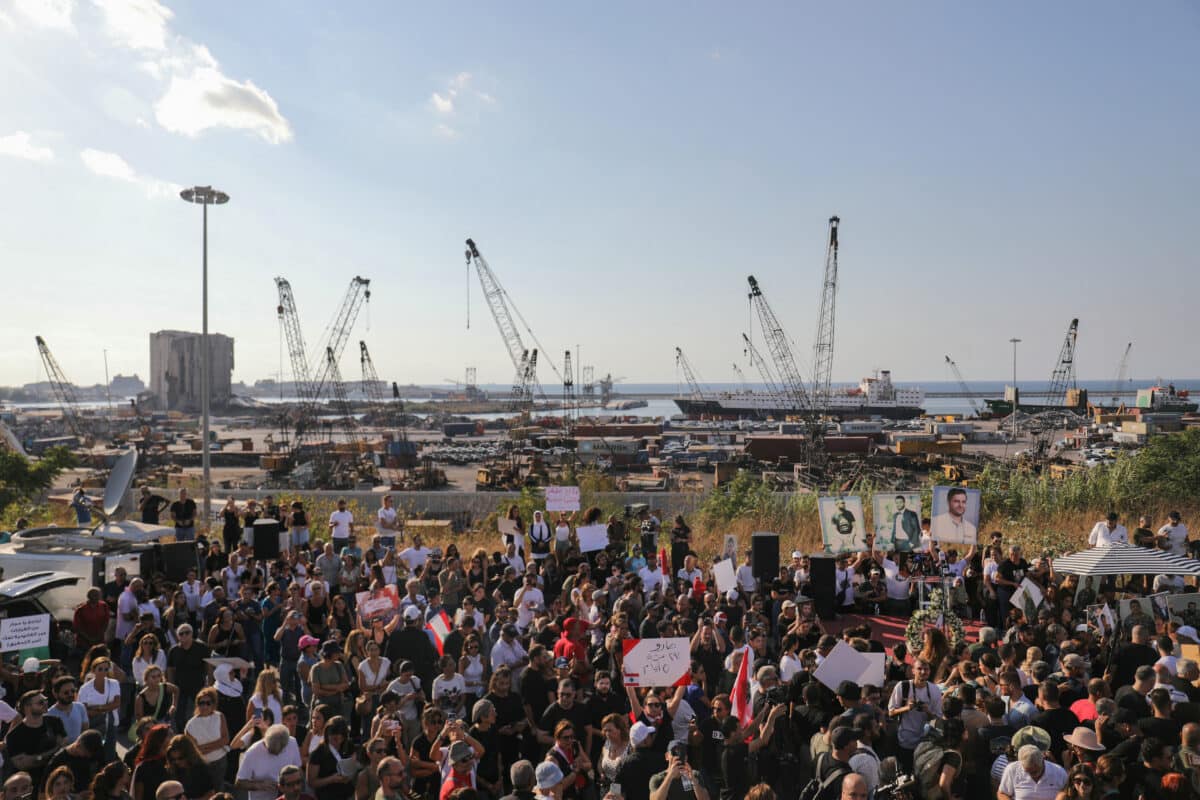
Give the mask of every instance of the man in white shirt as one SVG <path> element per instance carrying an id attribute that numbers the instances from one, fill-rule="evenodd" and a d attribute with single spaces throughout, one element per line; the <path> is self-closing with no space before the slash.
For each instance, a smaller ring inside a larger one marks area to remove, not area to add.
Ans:
<path id="1" fill-rule="evenodd" d="M 265 729 L 262 739 L 249 747 L 242 756 L 236 776 L 235 788 L 248 792 L 248 800 L 274 800 L 278 796 L 277 783 L 282 768 L 290 764 L 300 764 L 299 747 L 283 724 L 274 724 Z M 265 727 L 261 719 L 258 724 Z"/>
<path id="2" fill-rule="evenodd" d="M 1168 514 L 1168 522 L 1158 530 L 1157 535 L 1160 539 L 1164 540 L 1168 550 L 1171 554 L 1179 556 L 1187 556 L 1188 527 L 1182 523 L 1180 512 L 1173 511 Z"/>
<path id="3" fill-rule="evenodd" d="M 515 593 L 514 604 L 518 610 L 517 628 L 523 632 L 528 629 L 538 611 L 544 608 L 545 602 L 544 596 L 537 584 L 537 575 L 531 572 L 524 575 L 524 586 Z"/>
<path id="4" fill-rule="evenodd" d="M 187 580 L 179 587 L 184 594 L 190 612 L 195 613 L 200 607 L 200 600 L 207 590 L 207 586 L 204 583 L 197 580 L 197 573 L 195 569 L 189 569 L 187 573 Z"/>
<path id="5" fill-rule="evenodd" d="M 127 637 L 137 623 L 140 615 L 139 610 L 139 605 L 145 592 L 144 580 L 135 576 L 118 598 L 117 608 L 116 633 L 117 638 L 123 640 Z"/>
<path id="6" fill-rule="evenodd" d="M 397 513 L 393 505 L 393 499 L 391 495 L 385 495 L 383 499 L 381 508 L 377 511 L 376 530 L 378 535 L 383 536 L 388 536 L 395 535 L 398 529 L 397 522 Z"/>
<path id="7" fill-rule="evenodd" d="M 664 583 L 664 577 L 660 570 L 656 568 L 652 569 L 649 564 L 638 569 L 638 576 L 641 580 L 644 594 L 647 599 L 656 591 L 661 591 Z"/>
<path id="8" fill-rule="evenodd" d="M 500 639 L 491 648 L 490 659 L 493 671 L 502 666 L 507 666 L 512 670 L 514 681 L 519 682 L 520 674 L 528 663 L 528 655 L 518 638 L 519 633 L 517 627 L 509 622 L 502 627 Z"/>
<path id="9" fill-rule="evenodd" d="M 757 587 L 757 582 L 753 572 L 752 563 L 752 550 L 747 550 L 745 556 L 743 564 L 739 566 L 736 572 L 737 587 L 742 594 L 748 595 L 752 595 L 755 591 Z"/>
<path id="10" fill-rule="evenodd" d="M 404 562 L 410 573 L 414 572 L 425 564 L 432 551 L 431 549 L 423 546 L 423 542 L 419 534 L 414 534 L 412 538 L 410 547 L 403 550 L 398 554 L 400 559 Z"/>
<path id="11" fill-rule="evenodd" d="M 343 498 L 339 498 L 337 502 L 337 510 L 331 513 L 329 520 L 332 541 L 335 553 L 341 553 L 342 548 L 347 547 L 353 534 L 354 519 L 352 513 L 347 510 L 347 501 Z"/>
<path id="12" fill-rule="evenodd" d="M 1043 753 L 1036 745 L 1029 744 L 1020 747 L 1017 760 L 1007 765 L 1002 775 L 997 796 L 999 800 L 1053 800 L 1067 784 L 1067 772 L 1061 766 L 1046 760 Z"/>
<path id="13" fill-rule="evenodd" d="M 1129 540 L 1127 530 L 1124 526 L 1119 524 L 1119 515 L 1115 512 L 1110 512 L 1105 520 L 1096 523 L 1089 535 L 1088 544 L 1092 547 L 1106 547 L 1114 543 L 1128 544 Z"/>

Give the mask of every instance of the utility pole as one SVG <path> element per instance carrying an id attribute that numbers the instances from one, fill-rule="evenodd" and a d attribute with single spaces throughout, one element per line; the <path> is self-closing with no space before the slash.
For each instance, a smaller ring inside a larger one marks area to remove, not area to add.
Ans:
<path id="1" fill-rule="evenodd" d="M 197 186 L 180 191 L 180 196 L 184 201 L 202 205 L 202 285 L 201 384 L 203 503 L 204 524 L 202 529 L 206 534 L 211 521 L 210 434 L 211 357 L 208 335 L 208 291 L 207 238 L 207 209 L 209 205 L 220 205 L 229 202 L 229 195 L 210 186 Z"/>
<path id="2" fill-rule="evenodd" d="M 1017 389 L 1016 366 L 1017 349 L 1016 345 L 1022 341 L 1020 338 L 1012 338 L 1008 341 L 1012 344 L 1013 352 L 1013 400 L 1011 412 L 1012 426 L 1012 434 L 1014 441 L 1017 436 L 1017 422 L 1016 415 L 1019 405 L 1019 393 Z"/>

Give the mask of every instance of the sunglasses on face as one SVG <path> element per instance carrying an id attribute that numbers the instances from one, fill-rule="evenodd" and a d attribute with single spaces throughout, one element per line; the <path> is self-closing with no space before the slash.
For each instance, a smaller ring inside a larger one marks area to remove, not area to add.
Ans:
<path id="1" fill-rule="evenodd" d="M 209 700 L 201 700 L 197 702 L 197 706 L 212 706 L 214 701 Z"/>

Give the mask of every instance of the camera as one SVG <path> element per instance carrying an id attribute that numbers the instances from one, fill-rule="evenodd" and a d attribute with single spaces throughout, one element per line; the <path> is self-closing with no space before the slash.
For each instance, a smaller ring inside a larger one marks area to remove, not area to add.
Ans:
<path id="1" fill-rule="evenodd" d="M 788 689 L 784 686 L 774 686 L 764 691 L 764 700 L 768 705 L 772 706 L 784 704 L 788 702 Z"/>
<path id="2" fill-rule="evenodd" d="M 875 794 L 876 800 L 901 800 L 911 797 L 910 793 L 916 786 L 916 781 L 913 776 L 906 774 L 899 774 L 891 781 L 877 787 Z"/>
<path id="3" fill-rule="evenodd" d="M 687 755 L 687 746 L 685 742 L 676 740 L 669 745 L 668 752 L 671 756 L 683 759 L 686 759 Z"/>

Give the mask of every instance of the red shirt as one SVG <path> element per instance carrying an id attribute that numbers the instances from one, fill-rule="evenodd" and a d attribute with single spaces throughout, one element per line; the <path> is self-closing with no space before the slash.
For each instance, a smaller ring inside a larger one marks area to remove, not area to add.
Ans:
<path id="1" fill-rule="evenodd" d="M 92 643 L 103 642 L 111 612 L 107 604 L 100 602 L 93 605 L 86 602 L 77 607 L 73 619 L 75 631 Z"/>
<path id="2" fill-rule="evenodd" d="M 1084 698 L 1077 701 L 1071 705 L 1069 710 L 1078 718 L 1081 723 L 1085 723 L 1094 722 L 1097 717 L 1097 711 L 1094 702 L 1088 698 Z"/>
<path id="3" fill-rule="evenodd" d="M 443 783 L 439 795 L 439 800 L 447 800 L 454 791 L 460 788 L 475 788 L 474 776 L 475 778 L 474 770 L 465 774 L 460 774 L 457 770 L 451 769 L 450 774 Z"/>

